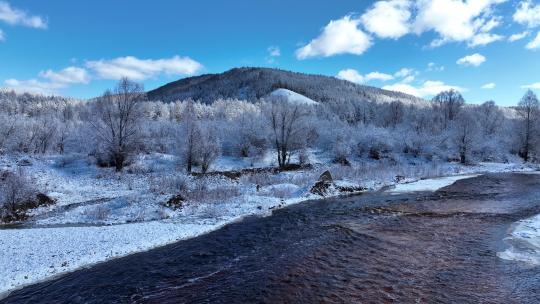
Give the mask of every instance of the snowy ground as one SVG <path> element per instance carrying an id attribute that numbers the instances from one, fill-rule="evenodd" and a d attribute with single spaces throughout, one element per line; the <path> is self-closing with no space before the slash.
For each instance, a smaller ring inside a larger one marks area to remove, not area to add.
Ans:
<path id="1" fill-rule="evenodd" d="M 419 180 L 415 182 L 401 184 L 397 184 L 394 188 L 389 191 L 396 194 L 409 192 L 430 191 L 435 191 L 444 187 L 448 186 L 452 184 L 458 180 L 470 178 L 478 176 L 478 174 L 471 174 L 467 175 L 461 175 L 445 177 L 429 179 Z"/>
<path id="2" fill-rule="evenodd" d="M 512 230 L 510 236 L 505 239 L 510 245 L 510 247 L 504 251 L 498 253 L 498 256 L 503 259 L 525 262 L 535 266 L 540 265 L 540 215 L 517 222 Z"/>
<path id="3" fill-rule="evenodd" d="M 270 214 L 273 209 L 320 197 L 308 192 L 322 171 L 330 170 L 337 184 L 343 186 L 362 186 L 373 190 L 396 184 L 396 175 L 403 175 L 402 182 L 414 182 L 406 185 L 398 184 L 391 192 L 432 191 L 478 172 L 532 171 L 532 167 L 516 164 L 500 164 L 484 163 L 473 166 L 418 164 L 410 166 L 399 166 L 388 169 L 375 163 L 355 163 L 349 168 L 326 164 L 325 156 L 314 153 L 310 157 L 316 169 L 275 174 L 256 174 L 241 177 L 237 182 L 221 177 L 213 177 L 198 180 L 181 173 L 173 156 L 158 154 L 140 156 L 123 174 L 117 174 L 110 169 L 97 168 L 83 157 L 50 156 L 28 158 L 32 165 L 24 168 L 34 179 L 38 188 L 57 200 L 55 205 L 31 211 L 30 228 L 0 230 L 0 294 L 70 271 L 121 256 L 146 250 L 203 234 L 250 215 L 264 216 Z M 229 170 L 250 167 L 262 167 L 272 165 L 272 155 L 255 160 L 236 159 L 223 157 L 215 166 L 215 170 Z M 175 210 L 164 207 L 163 203 L 180 188 L 186 188 L 191 196 L 181 209 Z M 14 169 L 20 158 L 3 156 L 0 160 L 0 170 Z M 419 180 L 424 177 L 457 175 L 462 176 Z"/>

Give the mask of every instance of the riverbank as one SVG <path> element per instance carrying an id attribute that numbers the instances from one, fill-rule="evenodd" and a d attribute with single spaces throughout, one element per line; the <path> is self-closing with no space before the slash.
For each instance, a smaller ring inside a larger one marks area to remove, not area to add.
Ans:
<path id="1" fill-rule="evenodd" d="M 532 266 L 540 266 L 540 215 L 535 215 L 537 216 L 522 220 L 514 224 L 508 237 L 505 238 L 506 243 L 510 246 L 505 250 L 498 253 L 498 256 L 503 259 L 514 261 L 519 261 L 524 262 Z"/>
<path id="2" fill-rule="evenodd" d="M 80 270 L 51 281 L 13 292 L 5 303 L 52 302 L 72 303 L 135 302 L 184 303 L 189 302 L 234 303 L 258 302 L 269 303 L 298 302 L 355 303 L 371 302 L 375 303 L 400 302 L 475 303 L 488 301 L 492 303 L 537 303 L 540 299 L 537 282 L 540 278 L 538 267 L 498 258 L 497 252 L 504 249 L 502 240 L 506 230 L 515 221 L 533 216 L 539 209 L 540 179 L 537 175 L 503 174 L 484 175 L 456 182 L 437 193 L 370 193 L 360 196 L 314 201 L 277 210 L 272 216 L 246 219 L 198 237 Z"/>
<path id="3" fill-rule="evenodd" d="M 305 201 L 322 198 L 304 190 L 291 197 L 285 198 L 244 194 L 237 199 L 209 205 L 189 205 L 171 218 L 133 223 L 109 225 L 89 225 L 44 228 L 6 229 L 0 231 L 0 294 L 5 294 L 13 290 L 72 271 L 112 259 L 147 250 L 204 234 L 251 215 L 264 216 L 279 208 Z M 405 177 L 402 181 L 413 182 L 406 185 L 398 185 L 395 190 L 399 192 L 418 191 L 434 191 L 463 178 L 468 178 L 472 175 L 420 180 L 416 177 Z M 515 164 L 480 164 L 476 166 L 462 167 L 453 171 L 458 173 L 524 171 L 534 170 L 536 168 Z M 382 187 L 395 185 L 397 181 L 371 180 L 372 191 Z M 72 185 L 78 181 L 69 180 L 68 175 L 65 179 Z M 65 194 L 57 194 L 59 198 L 66 197 Z M 84 200 L 79 195 L 77 200 Z M 89 192 L 92 186 L 88 186 Z"/>

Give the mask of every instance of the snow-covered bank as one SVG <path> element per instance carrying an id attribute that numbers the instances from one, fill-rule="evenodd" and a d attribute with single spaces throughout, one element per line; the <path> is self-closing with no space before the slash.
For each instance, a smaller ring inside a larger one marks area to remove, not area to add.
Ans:
<path id="1" fill-rule="evenodd" d="M 505 241 L 511 246 L 503 252 L 498 252 L 498 256 L 503 259 L 525 262 L 535 266 L 540 265 L 540 215 L 520 221 L 515 224 L 509 237 L 505 238 Z"/>
<path id="2" fill-rule="evenodd" d="M 308 195 L 301 198 L 293 198 L 284 200 L 276 199 L 261 200 L 256 197 L 247 197 L 237 204 L 229 204 L 220 206 L 231 210 L 217 210 L 215 218 L 193 216 L 175 220 L 165 220 L 108 226 L 39 228 L 17 229 L 0 229 L 0 293 L 0 297 L 7 295 L 10 291 L 69 272 L 101 262 L 135 253 L 144 251 L 208 233 L 250 215 L 270 215 L 272 209 L 282 207 L 318 197 L 314 195 Z M 221 214 L 228 213 L 230 216 L 218 216 L 217 213 Z M 191 210 L 192 214 L 197 211 Z"/>
<path id="3" fill-rule="evenodd" d="M 274 175 L 264 174 L 242 177 L 236 181 L 219 177 L 207 180 L 175 180 L 186 176 L 174 169 L 174 162 L 166 155 L 154 155 L 137 164 L 139 172 L 116 174 L 107 169 L 100 169 L 79 159 L 59 168 L 56 158 L 31 159 L 32 165 L 26 169 L 36 178 L 36 183 L 57 200 L 56 205 L 33 211 L 30 218 L 39 224 L 81 224 L 81 227 L 10 229 L 0 229 L 0 294 L 83 267 L 133 253 L 143 251 L 207 233 L 249 215 L 266 216 L 277 208 L 321 197 L 310 193 L 310 189 L 322 170 L 330 169 L 337 185 L 352 186 L 361 185 L 373 190 L 396 184 L 395 175 L 405 173 L 403 181 L 418 181 L 408 186 L 398 185 L 396 190 L 403 191 L 435 190 L 476 172 L 530 171 L 535 168 L 518 164 L 482 164 L 464 167 L 456 164 L 448 164 L 426 169 L 419 165 L 394 169 L 379 167 L 329 167 L 322 162 L 317 169 L 303 171 L 283 172 Z M 220 196 L 203 196 L 203 200 L 187 202 L 178 210 L 167 209 L 160 204 L 173 193 L 165 191 L 170 178 L 175 182 L 174 187 L 188 187 L 179 182 L 192 184 L 200 189 L 200 194 L 219 192 Z M 437 175 L 461 174 L 460 176 L 440 179 L 417 179 Z M 89 227 L 83 225 L 105 223 L 114 224 L 125 223 L 134 220 L 141 222 L 127 224 Z M 5 158 L 3 162 L 5 168 L 13 168 L 15 161 Z M 157 183 L 160 191 L 152 190 L 152 183 Z M 108 213 L 100 216 L 100 210 Z M 142 168 L 150 165 L 152 170 Z M 230 191 L 226 196 L 221 191 Z M 231 166 L 235 163 L 228 161 Z"/>
<path id="4" fill-rule="evenodd" d="M 467 175 L 462 175 L 445 177 L 419 180 L 415 182 L 405 183 L 401 184 L 397 184 L 390 192 L 395 194 L 408 192 L 431 191 L 437 191 L 437 190 L 450 185 L 459 180 L 464 179 L 472 178 L 480 175 L 478 174 L 471 174 Z"/>
<path id="5" fill-rule="evenodd" d="M 224 223 L 218 222 L 213 223 L 187 224 L 163 221 L 98 227 L 74 227 L 52 228 L 18 229 L 10 229 L 0 230 L 0 289 L 0 298 L 2 293 L 89 265 L 134 253 L 147 250 L 183 239 L 193 237 L 219 228 Z"/>

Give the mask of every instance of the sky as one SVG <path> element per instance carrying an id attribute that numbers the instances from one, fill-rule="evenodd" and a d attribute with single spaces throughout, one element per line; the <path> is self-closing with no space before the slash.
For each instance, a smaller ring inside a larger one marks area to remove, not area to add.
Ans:
<path id="1" fill-rule="evenodd" d="M 382 1 L 254 0 L 142 1 L 115 0 L 73 1 L 0 0 L 0 87 L 17 91 L 85 98 L 95 97 L 112 87 L 119 78 L 125 76 L 141 83 L 149 90 L 178 79 L 208 73 L 219 73 L 235 67 L 259 66 L 332 76 L 362 84 L 400 91 L 429 99 L 442 90 L 455 89 L 460 91 L 468 102 L 477 104 L 492 99 L 498 104 L 508 106 L 517 104 L 528 88 L 540 94 L 540 0 L 392 0 Z"/>

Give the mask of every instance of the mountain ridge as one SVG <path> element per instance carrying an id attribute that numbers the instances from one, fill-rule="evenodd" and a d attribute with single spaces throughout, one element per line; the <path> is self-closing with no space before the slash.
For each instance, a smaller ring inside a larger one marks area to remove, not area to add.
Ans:
<path id="1" fill-rule="evenodd" d="M 330 76 L 301 73 L 272 68 L 250 67 L 232 68 L 224 73 L 206 74 L 185 78 L 171 82 L 148 92 L 149 100 L 160 100 L 166 102 L 191 99 L 200 101 L 204 103 L 211 103 L 218 99 L 241 99 L 255 102 L 277 89 L 286 89 L 305 96 L 318 102 L 389 102 L 398 100 L 406 104 L 413 104 L 426 103 L 423 99 L 400 92 L 390 91 L 379 88 L 357 84 Z"/>

